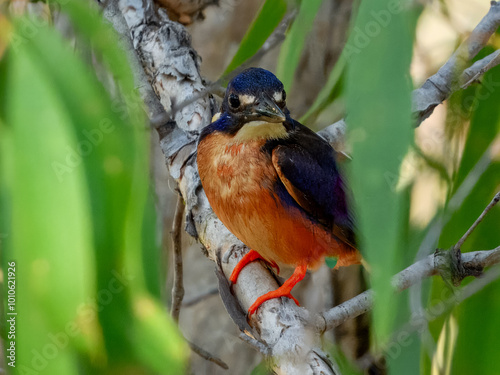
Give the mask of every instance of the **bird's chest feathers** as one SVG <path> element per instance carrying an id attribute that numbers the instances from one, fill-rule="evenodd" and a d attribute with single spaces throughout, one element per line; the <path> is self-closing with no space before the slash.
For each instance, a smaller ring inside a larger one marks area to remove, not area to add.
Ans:
<path id="1" fill-rule="evenodd" d="M 223 200 L 230 197 L 232 201 L 237 200 L 244 200 L 255 194 L 262 193 L 263 189 L 270 189 L 278 174 L 272 165 L 271 156 L 260 151 L 265 141 L 259 140 L 228 144 L 224 136 L 220 135 L 212 135 L 200 145 L 201 149 L 198 156 L 203 155 L 199 161 L 200 175 L 205 189 L 209 195 L 216 195 Z"/>

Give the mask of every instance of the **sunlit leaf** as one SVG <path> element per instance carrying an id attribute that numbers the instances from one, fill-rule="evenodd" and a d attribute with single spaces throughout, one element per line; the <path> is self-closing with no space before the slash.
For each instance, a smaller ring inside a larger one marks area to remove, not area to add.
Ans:
<path id="1" fill-rule="evenodd" d="M 257 16 L 250 26 L 241 42 L 238 50 L 224 72 L 226 75 L 239 66 L 255 54 L 260 48 L 278 25 L 285 14 L 287 7 L 287 2 L 284 0 L 266 0 L 262 6 Z"/>
<path id="2" fill-rule="evenodd" d="M 328 79 L 326 83 L 322 88 L 315 100 L 306 113 L 301 117 L 300 122 L 307 123 L 310 118 L 319 114 L 326 106 L 332 102 L 335 97 L 337 87 L 345 70 L 346 66 L 347 60 L 344 53 L 342 53 L 329 75 Z"/>
<path id="3" fill-rule="evenodd" d="M 308 1 L 301 1 L 301 2 L 298 14 L 291 27 L 281 48 L 276 70 L 278 76 L 287 90 L 291 89 L 294 77 L 295 71 L 298 65 L 306 39 L 312 27 L 314 20 L 323 0 L 310 0 Z"/>

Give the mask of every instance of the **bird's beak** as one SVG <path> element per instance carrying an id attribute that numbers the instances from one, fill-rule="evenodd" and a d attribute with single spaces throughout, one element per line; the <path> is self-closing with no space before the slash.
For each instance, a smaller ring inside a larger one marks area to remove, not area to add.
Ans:
<path id="1" fill-rule="evenodd" d="M 258 103 L 254 109 L 259 119 L 265 121 L 275 123 L 280 123 L 286 121 L 286 116 L 273 100 L 264 95 L 259 98 Z"/>

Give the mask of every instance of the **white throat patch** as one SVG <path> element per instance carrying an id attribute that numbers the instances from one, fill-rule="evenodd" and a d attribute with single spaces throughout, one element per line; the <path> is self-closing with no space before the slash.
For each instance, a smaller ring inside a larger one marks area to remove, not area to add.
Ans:
<path id="1" fill-rule="evenodd" d="M 263 121 L 252 121 L 247 123 L 238 131 L 234 137 L 234 141 L 248 141 L 260 139 L 272 139 L 287 138 L 289 135 L 284 127 L 283 123 L 274 123 Z"/>

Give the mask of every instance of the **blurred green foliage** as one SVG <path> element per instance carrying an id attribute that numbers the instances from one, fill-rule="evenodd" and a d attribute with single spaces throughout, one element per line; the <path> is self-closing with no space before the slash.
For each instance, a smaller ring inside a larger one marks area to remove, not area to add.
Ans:
<path id="1" fill-rule="evenodd" d="M 104 23 L 100 14 L 82 2 L 71 2 L 62 7 L 72 18 L 81 38 L 92 44 L 93 51 L 117 82 L 116 94 L 112 99 L 92 71 L 51 26 L 38 24 L 34 33 L 24 34 L 34 22 L 27 18 L 14 20 L 10 47 L 1 61 L 1 154 L 2 232 L 8 235 L 2 243 L 2 263 L 5 275 L 7 262 L 16 261 L 17 363 L 11 373 L 64 374 L 90 373 L 183 374 L 188 353 L 187 346 L 165 310 L 163 301 L 147 291 L 146 274 L 159 275 L 157 262 L 144 263 L 143 252 L 159 255 L 156 239 L 155 213 L 149 189 L 149 135 L 145 118 L 126 58 L 112 29 Z"/>
<path id="2" fill-rule="evenodd" d="M 297 69 L 303 48 L 307 37 L 311 29 L 317 13 L 322 3 L 322 0 L 310 0 L 306 1 L 301 1 L 297 15 L 289 30 L 281 48 L 279 58 L 277 64 L 276 72 L 283 84 L 286 90 L 290 90 L 292 86 L 296 69 Z"/>

